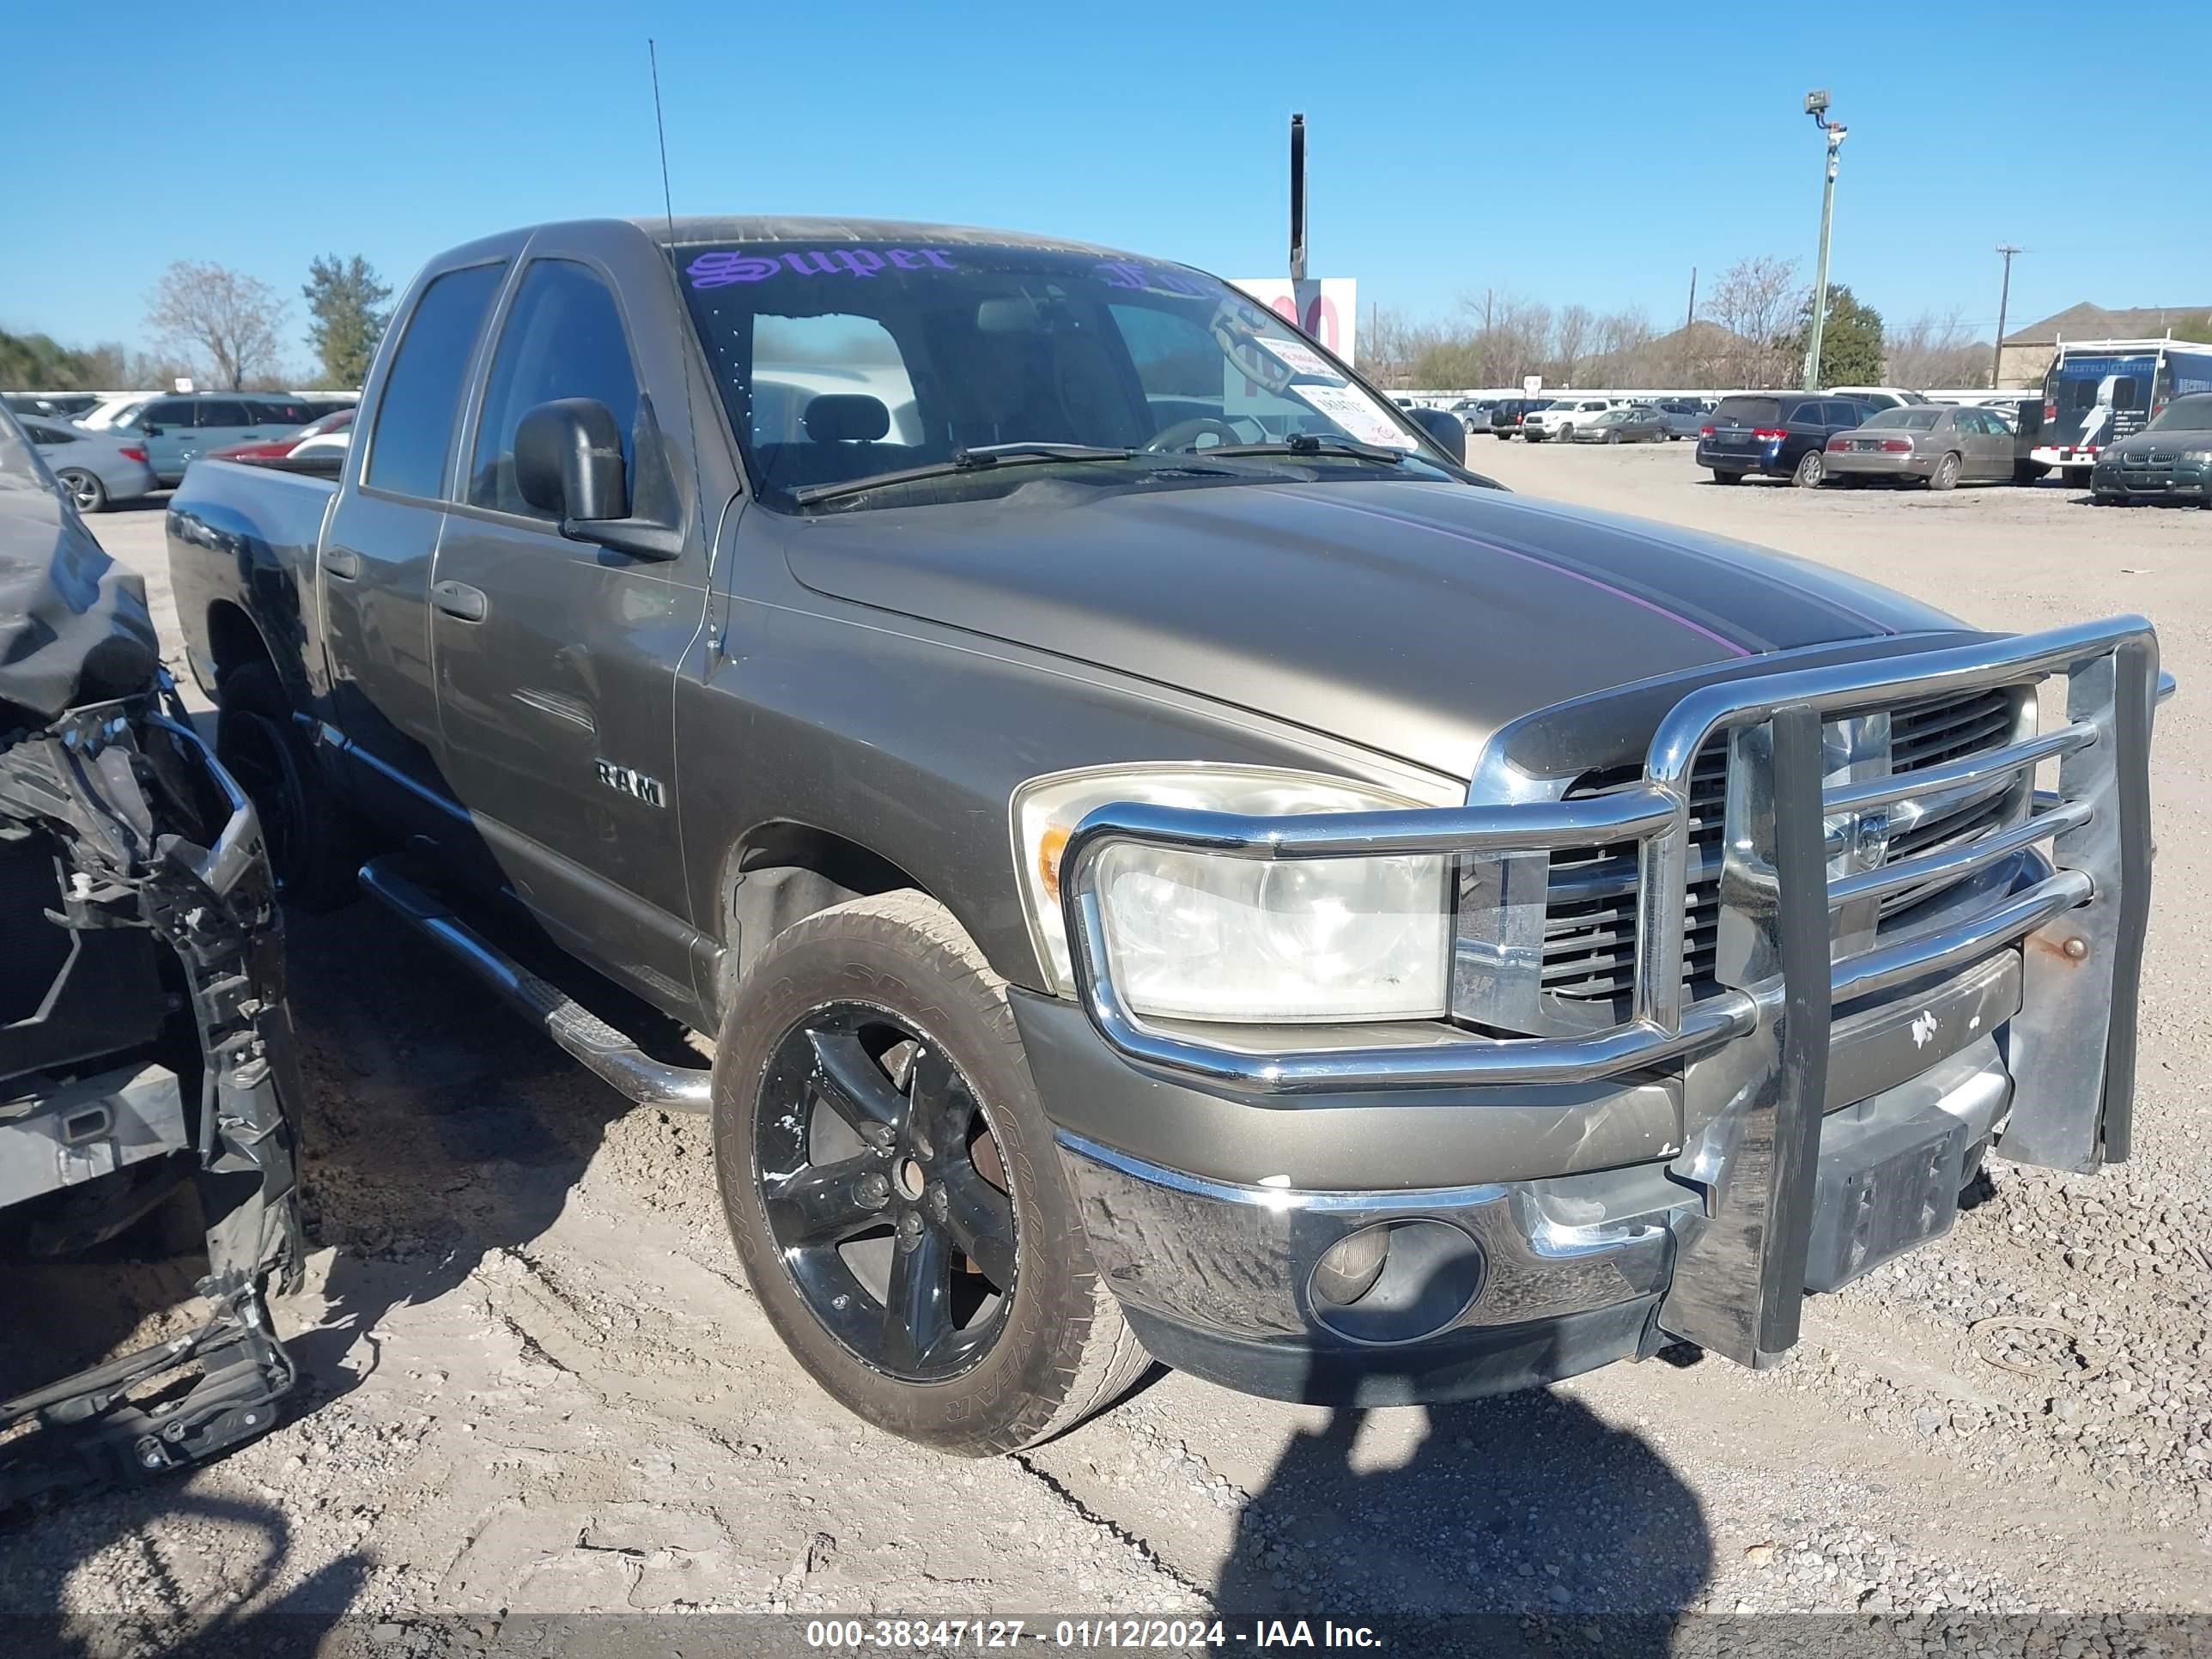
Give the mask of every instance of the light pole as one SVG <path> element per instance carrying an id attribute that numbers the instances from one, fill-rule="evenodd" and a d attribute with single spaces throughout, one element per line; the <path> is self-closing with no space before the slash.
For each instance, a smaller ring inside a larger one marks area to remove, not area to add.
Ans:
<path id="1" fill-rule="evenodd" d="M 1825 179 L 1811 326 L 1803 374 L 1803 389 L 1808 392 L 1819 391 L 1818 380 L 1826 300 L 1830 243 L 1838 148 L 1847 135 L 1846 126 L 1826 119 L 1830 94 L 1823 88 L 1808 93 L 1803 106 L 1826 136 Z"/>
<path id="2" fill-rule="evenodd" d="M 1991 373 L 1990 390 L 1996 390 L 2001 380 L 2002 355 L 2008 303 L 2009 270 L 2013 257 L 2024 250 L 2015 245 L 1999 245 L 1996 250 L 2004 258 L 2003 277 Z"/>

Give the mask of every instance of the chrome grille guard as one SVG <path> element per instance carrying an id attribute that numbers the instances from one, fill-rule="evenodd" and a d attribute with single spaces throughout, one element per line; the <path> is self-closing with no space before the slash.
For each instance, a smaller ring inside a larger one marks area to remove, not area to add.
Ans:
<path id="1" fill-rule="evenodd" d="M 1103 1038 L 1133 1062 L 1274 1097 L 1380 1089 L 1586 1082 L 1657 1067 L 1737 1042 L 1723 1097 L 1684 1103 L 1693 1133 L 1674 1167 L 1704 1197 L 1703 1213 L 1683 1229 L 1663 1328 L 1748 1364 L 1778 1355 L 1796 1341 L 1832 1005 L 1966 966 L 2024 939 L 2024 1004 L 2010 1033 L 2014 1101 L 2002 1152 L 2013 1160 L 2079 1171 L 2126 1157 L 2134 1075 L 2136 1003 L 2149 895 L 2148 748 L 2154 706 L 2163 691 L 2154 629 L 2129 617 L 2007 639 L 1711 684 L 1686 695 L 1658 724 L 1639 783 L 1591 798 L 1496 805 L 1264 817 L 1129 803 L 1103 805 L 1077 826 L 1062 861 L 1062 901 L 1079 1000 Z M 1097 888 L 1098 858 L 1111 844 L 1134 841 L 1254 860 L 1521 854 L 1629 840 L 1639 843 L 1637 968 L 1629 1018 L 1579 1036 L 1492 1037 L 1439 1024 L 1366 1045 L 1279 1049 L 1149 1024 L 1129 1011 L 1115 985 Z M 2066 724 L 1994 750 L 1898 776 L 1822 787 L 1823 718 L 1882 704 L 2057 676 L 2067 678 Z M 1829 881 L 1825 820 L 2009 775 L 2026 782 L 2050 760 L 2058 762 L 2057 790 L 2035 795 L 2030 817 L 1976 840 Z M 1724 732 L 1731 750 L 1721 890 L 1720 993 L 1686 1002 L 1682 982 L 1692 770 L 1701 746 Z M 1882 933 L 1873 946 L 1831 958 L 1834 908 L 1991 866 L 2048 842 L 2037 878 L 1972 915 Z"/>

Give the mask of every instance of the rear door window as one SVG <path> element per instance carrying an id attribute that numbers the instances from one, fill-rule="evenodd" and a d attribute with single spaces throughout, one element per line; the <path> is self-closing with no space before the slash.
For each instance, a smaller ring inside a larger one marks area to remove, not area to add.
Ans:
<path id="1" fill-rule="evenodd" d="M 197 424 L 201 427 L 226 428 L 243 427 L 252 423 L 244 403 L 233 400 L 209 400 L 198 404 Z"/>
<path id="2" fill-rule="evenodd" d="M 505 320 L 489 375 L 469 472 L 467 500 L 473 505 L 525 516 L 551 517 L 523 500 L 514 481 L 514 441 L 519 424 L 531 410 L 550 400 L 574 397 L 592 398 L 610 409 L 622 434 L 625 461 L 632 459 L 632 434 L 639 398 L 638 380 L 614 295 L 588 267 L 570 260 L 541 259 L 529 264 Z"/>
<path id="3" fill-rule="evenodd" d="M 364 482 L 370 487 L 406 495 L 434 499 L 442 494 L 462 387 L 477 336 L 507 267 L 501 263 L 468 267 L 442 274 L 429 283 L 409 319 L 385 383 L 374 422 Z"/>

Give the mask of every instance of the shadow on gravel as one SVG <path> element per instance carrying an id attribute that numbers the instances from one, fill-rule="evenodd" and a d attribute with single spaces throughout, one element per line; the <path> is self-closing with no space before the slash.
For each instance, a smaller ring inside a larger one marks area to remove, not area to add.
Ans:
<path id="1" fill-rule="evenodd" d="M 465 971 L 374 903 L 360 902 L 334 915 L 288 919 L 291 994 L 311 1098 L 303 1130 L 303 1217 L 311 1244 L 337 1247 L 322 1291 L 326 1304 L 321 1322 L 288 1344 L 302 1373 L 302 1395 L 293 1417 L 360 1385 L 381 1361 L 377 1329 L 394 1306 L 432 1301 L 460 1285 L 491 1253 L 526 1248 L 557 1219 L 611 1122 L 631 1106 L 494 999 Z"/>
<path id="2" fill-rule="evenodd" d="M 1246 1510 L 1244 1535 L 1214 1589 L 1225 1616 L 1302 1618 L 1318 1622 L 1372 1620 L 1399 1650 L 1491 1655 L 1589 1653 L 1639 1659 L 1667 1654 L 1674 1617 L 1706 1583 L 1714 1568 L 1713 1544 L 1699 1500 L 1641 1437 L 1607 1424 L 1577 1401 L 1543 1389 L 1428 1408 L 1428 1433 L 1399 1467 L 1360 1467 L 1354 1448 L 1370 1411 L 1338 1407 L 1318 1431 L 1297 1434 Z"/>

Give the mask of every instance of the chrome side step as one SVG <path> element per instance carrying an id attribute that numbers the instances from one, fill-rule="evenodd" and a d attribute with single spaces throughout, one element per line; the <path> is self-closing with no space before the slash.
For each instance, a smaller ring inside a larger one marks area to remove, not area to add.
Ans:
<path id="1" fill-rule="evenodd" d="M 396 859 L 386 857 L 363 865 L 357 877 L 365 890 L 396 912 L 422 934 L 446 950 L 520 1012 L 539 1025 L 554 1042 L 611 1085 L 635 1102 L 672 1111 L 706 1113 L 711 1109 L 711 1072 L 670 1065 L 647 1056 L 629 1036 L 609 1024 L 561 990 L 526 969 L 473 930 L 445 903 L 402 873 Z"/>

